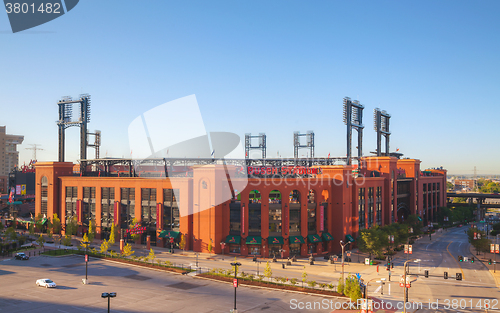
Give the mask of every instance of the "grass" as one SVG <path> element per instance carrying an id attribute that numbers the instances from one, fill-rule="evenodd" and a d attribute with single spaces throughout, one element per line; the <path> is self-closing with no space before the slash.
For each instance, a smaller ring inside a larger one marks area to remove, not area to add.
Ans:
<path id="1" fill-rule="evenodd" d="M 77 254 L 77 251 L 70 249 L 58 249 L 54 250 L 49 250 L 42 253 L 40 254 L 45 255 L 53 255 L 51 256 L 58 255 L 68 255 Z"/>

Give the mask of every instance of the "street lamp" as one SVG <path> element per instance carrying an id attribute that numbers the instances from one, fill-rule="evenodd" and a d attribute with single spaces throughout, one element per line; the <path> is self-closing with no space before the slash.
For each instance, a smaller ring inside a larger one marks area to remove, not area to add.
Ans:
<path id="1" fill-rule="evenodd" d="M 110 312 L 110 298 L 115 297 L 116 297 L 116 292 L 111 292 L 113 293 L 102 293 L 101 297 L 104 298 L 108 298 L 108 313 Z"/>
<path id="2" fill-rule="evenodd" d="M 349 244 L 349 242 L 345 243 L 344 244 L 342 240 L 340 240 L 340 244 L 342 249 L 342 283 L 344 283 L 344 249 L 347 244 Z"/>
<path id="3" fill-rule="evenodd" d="M 87 250 L 90 243 L 90 241 L 82 241 L 82 245 L 83 243 L 85 247 L 85 256 L 86 272 L 86 276 L 84 284 L 87 284 L 88 282 L 87 278 L 88 270 L 88 254 Z"/>
<path id="4" fill-rule="evenodd" d="M 225 246 L 225 242 L 221 242 L 220 245 L 221 245 L 222 255 L 222 260 L 224 260 L 224 254 Z"/>
<path id="5" fill-rule="evenodd" d="M 236 298 L 237 279 L 237 267 L 242 265 L 238 262 L 232 262 L 234 263 L 230 263 L 230 265 L 234 266 L 235 271 L 234 269 L 235 274 L 234 278 L 236 283 L 232 283 L 234 284 L 235 291 L 234 292 L 234 308 L 233 313 L 237 313 Z"/>
<path id="6" fill-rule="evenodd" d="M 422 260 L 418 259 L 410 259 L 404 263 L 404 302 L 404 308 L 403 313 L 406 313 L 406 304 L 408 296 L 408 290 L 406 286 L 407 270 L 407 263 L 412 261 L 415 262 L 419 262 Z"/>

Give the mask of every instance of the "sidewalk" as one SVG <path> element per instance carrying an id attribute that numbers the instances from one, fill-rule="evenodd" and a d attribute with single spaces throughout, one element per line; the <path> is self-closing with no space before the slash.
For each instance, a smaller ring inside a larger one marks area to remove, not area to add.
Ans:
<path id="1" fill-rule="evenodd" d="M 494 260 L 495 262 L 495 254 L 489 252 L 485 253 L 481 253 L 477 256 L 477 251 L 471 244 L 470 249 L 470 253 L 478 260 L 487 268 L 494 279 L 497 287 L 500 288 L 500 255 L 496 254 L 496 262 L 499 263 L 495 265 Z M 489 259 L 493 260 L 492 261 L 492 265 L 488 264 Z"/>

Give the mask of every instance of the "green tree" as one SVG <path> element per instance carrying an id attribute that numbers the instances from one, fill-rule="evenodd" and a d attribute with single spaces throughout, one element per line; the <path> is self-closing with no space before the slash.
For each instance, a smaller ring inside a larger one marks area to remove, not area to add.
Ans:
<path id="1" fill-rule="evenodd" d="M 387 234 L 377 225 L 369 229 L 364 229 L 360 231 L 360 235 L 358 239 L 358 249 L 363 252 L 369 253 L 375 255 L 379 258 L 383 256 L 382 248 L 388 244 Z"/>
<path id="2" fill-rule="evenodd" d="M 65 246 L 71 246 L 72 244 L 71 236 L 69 235 L 65 235 L 63 241 L 62 239 L 62 244 Z"/>
<path id="3" fill-rule="evenodd" d="M 61 230 L 61 221 L 57 214 L 55 214 L 57 213 L 53 214 L 52 223 L 53 233 L 56 234 L 60 234 Z"/>
<path id="4" fill-rule="evenodd" d="M 121 256 L 127 257 L 133 255 L 135 251 L 132 251 L 132 247 L 128 242 L 123 248 L 123 250 L 121 254 L 123 255 Z"/>
<path id="5" fill-rule="evenodd" d="M 30 235 L 34 235 L 35 233 L 35 225 L 34 223 L 30 223 L 29 222 L 28 231 Z"/>
<path id="6" fill-rule="evenodd" d="M 455 187 L 453 186 L 455 185 L 449 182 L 447 182 L 447 189 L 450 191 L 454 190 Z"/>
<path id="7" fill-rule="evenodd" d="M 270 282 L 270 280 L 272 276 L 272 271 L 269 261 L 267 261 L 265 270 L 264 271 L 264 275 Z"/>
<path id="8" fill-rule="evenodd" d="M 469 242 L 476 250 L 476 251 L 483 252 L 489 252 L 490 244 L 491 244 L 491 240 L 487 239 L 484 231 L 480 230 L 476 228 L 469 228 L 467 233 Z M 476 239 L 474 239 L 474 233 L 476 233 Z"/>
<path id="9" fill-rule="evenodd" d="M 46 223 L 46 227 L 47 231 L 46 231 L 49 238 L 52 238 L 54 233 L 53 232 L 53 225 L 49 218 Z"/>
<path id="10" fill-rule="evenodd" d="M 232 266 L 232 268 L 230 272 L 235 273 L 235 276 L 239 275 L 238 274 L 238 268 L 236 266 Z M 237 263 L 237 257 L 235 257 L 234 262 L 235 263 Z"/>
<path id="11" fill-rule="evenodd" d="M 42 235 L 41 233 L 39 237 L 36 241 L 36 242 L 42 249 L 44 246 L 45 240 Z"/>
<path id="12" fill-rule="evenodd" d="M 349 296 L 352 302 L 355 302 L 362 297 L 360 285 L 358 279 L 353 275 L 349 275 L 347 279 L 346 280 L 346 289 L 344 292 L 346 296 Z"/>
<path id="13" fill-rule="evenodd" d="M 38 231 L 42 231 L 43 225 L 42 226 L 43 216 L 40 212 L 35 218 L 35 225 Z"/>
<path id="14" fill-rule="evenodd" d="M 462 197 L 454 197 L 452 201 L 452 203 L 467 203 L 467 202 L 466 198 Z"/>
<path id="15" fill-rule="evenodd" d="M 68 219 L 67 217 L 66 230 L 66 235 L 71 236 L 76 234 L 78 226 L 76 217 L 69 217 Z"/>
<path id="16" fill-rule="evenodd" d="M 337 288 L 337 292 L 340 294 L 344 294 L 344 287 L 345 285 L 344 280 L 343 282 L 341 278 L 339 278 Z"/>
<path id="17" fill-rule="evenodd" d="M 14 228 L 15 227 L 11 226 L 10 227 L 9 226 L 5 232 L 5 235 L 8 240 L 16 240 L 18 237 L 17 233 Z"/>
<path id="18" fill-rule="evenodd" d="M 114 245 L 115 243 L 115 226 L 113 222 L 111 225 L 111 227 L 109 239 L 108 241 L 110 246 Z"/>

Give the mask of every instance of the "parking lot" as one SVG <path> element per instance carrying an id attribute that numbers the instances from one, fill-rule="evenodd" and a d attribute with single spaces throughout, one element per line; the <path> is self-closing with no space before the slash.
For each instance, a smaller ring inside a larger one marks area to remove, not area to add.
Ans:
<path id="1" fill-rule="evenodd" d="M 107 312 L 107 299 L 100 298 L 103 292 L 117 292 L 117 297 L 111 299 L 111 312 L 227 312 L 234 307 L 234 289 L 232 285 L 142 268 L 129 266 L 95 259 L 91 259 L 88 265 L 88 285 L 83 285 L 82 280 L 85 276 L 85 267 L 84 256 L 71 256 L 60 257 L 42 256 L 32 257 L 26 261 L 11 259 L 0 261 L 0 312 L 31 312 L 35 310 L 49 312 Z M 245 287 L 238 287 L 238 312 L 290 312 L 290 301 L 317 302 L 328 298 Z M 56 289 L 37 287 L 35 281 L 42 278 L 49 278 L 58 284 Z M 306 310 L 304 312 L 329 312 L 332 310 Z M 293 312 L 302 312 L 296 308 Z"/>

